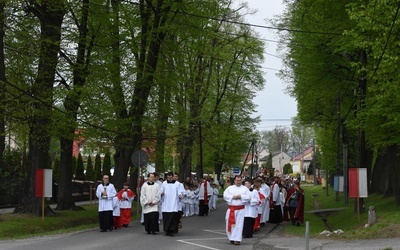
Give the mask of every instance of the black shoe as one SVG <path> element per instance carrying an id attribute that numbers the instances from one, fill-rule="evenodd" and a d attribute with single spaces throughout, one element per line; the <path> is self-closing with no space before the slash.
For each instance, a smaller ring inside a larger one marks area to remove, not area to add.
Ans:
<path id="1" fill-rule="evenodd" d="M 148 234 L 150 234 L 150 231 L 145 232 Z"/>
<path id="2" fill-rule="evenodd" d="M 230 241 L 231 244 L 234 244 L 234 241 Z"/>
<path id="3" fill-rule="evenodd" d="M 301 224 L 298 220 L 296 223 L 296 226 L 300 226 Z"/>
<path id="4" fill-rule="evenodd" d="M 154 232 L 151 232 L 152 235 L 156 235 L 156 232 L 152 231 Z"/>
<path id="5" fill-rule="evenodd" d="M 100 232 L 106 232 L 107 230 L 102 229 Z"/>

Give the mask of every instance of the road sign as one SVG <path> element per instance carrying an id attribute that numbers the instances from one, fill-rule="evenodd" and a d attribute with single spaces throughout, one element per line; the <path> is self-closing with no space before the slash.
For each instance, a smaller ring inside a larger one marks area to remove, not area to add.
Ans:
<path id="1" fill-rule="evenodd" d="M 145 166 L 148 162 L 148 157 L 146 152 L 140 149 L 141 150 L 137 150 L 134 152 L 133 153 L 131 157 L 131 161 L 134 166 Z"/>

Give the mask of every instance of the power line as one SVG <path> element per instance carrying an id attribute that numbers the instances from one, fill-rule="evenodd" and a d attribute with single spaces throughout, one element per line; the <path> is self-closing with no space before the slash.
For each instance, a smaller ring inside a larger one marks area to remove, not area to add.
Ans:
<path id="1" fill-rule="evenodd" d="M 195 17 L 212 20 L 216 21 L 229 23 L 241 25 L 258 28 L 269 29 L 275 30 L 292 32 L 301 33 L 315 34 L 328 35 L 334 35 L 338 36 L 343 34 L 340 33 L 328 32 L 315 31 L 305 30 L 299 30 L 286 28 L 269 26 L 249 23 L 230 20 L 223 18 L 209 17 L 201 15 L 185 12 L 172 10 L 172 12 L 179 14 L 182 14 Z"/>

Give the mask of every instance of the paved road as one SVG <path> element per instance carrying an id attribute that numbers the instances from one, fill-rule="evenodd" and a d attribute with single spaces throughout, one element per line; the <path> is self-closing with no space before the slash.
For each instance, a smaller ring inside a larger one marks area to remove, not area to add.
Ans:
<path id="1" fill-rule="evenodd" d="M 72 233 L 53 236 L 49 236 L 20 240 L 12 240 L 0 241 L 0 250 L 51 250 L 55 249 L 66 250 L 105 249 L 154 249 L 177 250 L 194 250 L 209 249 L 213 250 L 234 249 L 255 249 L 259 250 L 264 249 L 272 250 L 279 249 L 305 249 L 306 243 L 305 238 L 298 238 L 294 237 L 288 238 L 281 237 L 278 230 L 284 225 L 276 226 L 273 224 L 268 224 L 264 227 L 251 239 L 244 239 L 240 246 L 234 246 L 229 243 L 225 233 L 224 219 L 226 208 L 225 203 L 218 203 L 218 208 L 210 213 L 208 217 L 198 217 L 198 216 L 183 218 L 183 228 L 177 236 L 173 237 L 164 236 L 161 232 L 159 235 L 146 235 L 143 226 L 137 221 L 133 221 L 128 228 L 124 228 L 105 233 L 100 233 L 98 228 Z M 400 239 L 387 239 L 356 241 L 349 241 L 321 240 L 311 239 L 309 242 L 310 249 L 400 249 Z"/>

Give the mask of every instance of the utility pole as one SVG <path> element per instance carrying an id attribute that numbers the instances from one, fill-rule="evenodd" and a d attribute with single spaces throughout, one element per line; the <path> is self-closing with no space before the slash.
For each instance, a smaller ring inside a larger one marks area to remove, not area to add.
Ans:
<path id="1" fill-rule="evenodd" d="M 360 61 L 362 69 L 361 70 L 361 74 L 359 80 L 359 109 L 358 113 L 362 113 L 365 108 L 365 98 L 366 94 L 367 86 L 366 72 L 365 67 L 367 63 L 367 55 L 365 50 L 362 50 L 360 56 Z M 366 164 L 365 133 L 363 126 L 364 126 L 364 122 L 361 118 L 360 122 L 358 136 L 358 143 L 357 164 L 357 168 L 365 168 Z M 365 210 L 363 198 L 356 199 L 355 200 L 355 206 L 354 208 L 356 212 L 364 212 Z M 358 204 L 358 199 L 359 201 L 360 204 Z"/>
<path id="2" fill-rule="evenodd" d="M 341 117 L 340 112 L 341 108 L 340 101 L 341 103 L 340 91 L 339 89 L 338 93 L 337 106 L 338 110 L 337 113 L 337 158 L 336 171 L 336 175 L 338 179 L 339 177 L 339 173 L 341 165 L 340 158 L 340 148 L 341 130 Z M 339 201 L 339 192 L 337 189 L 336 194 L 336 201 Z"/>
<path id="3" fill-rule="evenodd" d="M 252 145 L 252 158 L 250 168 L 251 168 L 250 171 L 250 177 L 252 180 L 253 176 L 254 160 L 255 146 L 255 141 L 253 138 Z"/>
<path id="4" fill-rule="evenodd" d="M 315 143 L 315 139 L 312 139 L 313 154 L 312 163 L 313 167 L 313 171 L 314 179 L 313 177 L 314 186 L 318 185 L 317 184 L 317 176 L 316 169 L 317 171 L 316 164 L 316 159 L 315 155 L 316 155 Z"/>

